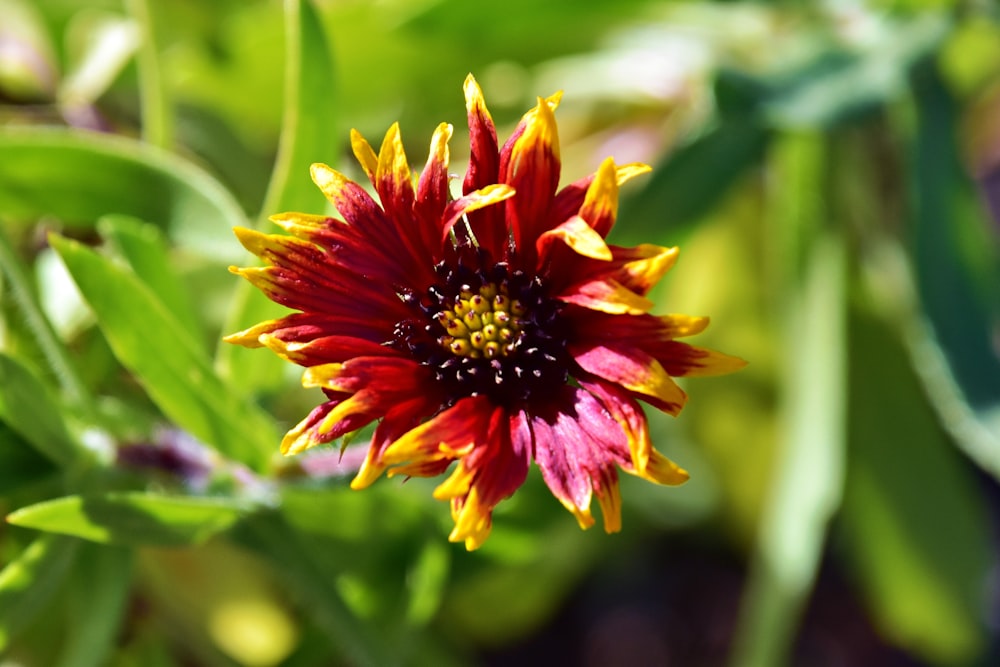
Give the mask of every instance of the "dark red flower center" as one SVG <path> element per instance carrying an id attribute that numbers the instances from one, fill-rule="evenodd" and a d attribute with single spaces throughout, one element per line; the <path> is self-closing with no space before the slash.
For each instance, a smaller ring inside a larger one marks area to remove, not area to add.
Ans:
<path id="1" fill-rule="evenodd" d="M 501 262 L 484 268 L 469 268 L 464 262 L 451 266 L 441 263 L 435 269 L 440 281 L 429 287 L 424 294 L 405 293 L 400 296 L 415 309 L 415 316 L 396 324 L 392 344 L 411 353 L 418 361 L 433 368 L 436 381 L 442 384 L 452 403 L 466 396 L 486 395 L 499 405 L 511 406 L 565 384 L 569 373 L 569 356 L 566 351 L 567 331 L 560 315 L 561 303 L 546 296 L 543 282 Z"/>

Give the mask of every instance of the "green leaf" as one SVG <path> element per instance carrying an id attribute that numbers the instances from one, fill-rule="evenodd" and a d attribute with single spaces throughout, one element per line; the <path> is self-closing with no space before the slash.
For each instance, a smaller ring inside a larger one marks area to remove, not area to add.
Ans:
<path id="1" fill-rule="evenodd" d="M 938 665 L 972 664 L 986 642 L 983 619 L 991 567 L 997 555 L 991 539 L 989 512 L 977 481 L 953 447 L 931 408 L 900 339 L 885 322 L 858 308 L 850 322 L 850 459 L 840 528 L 845 539 L 847 562 L 853 567 L 877 626 L 888 639 Z"/>
<path id="2" fill-rule="evenodd" d="M 126 216 L 105 216 L 98 221 L 98 231 L 102 238 L 111 245 L 119 256 L 126 261 L 131 269 L 155 294 L 180 325 L 190 333 L 193 341 L 199 342 L 203 339 L 200 320 L 191 298 L 175 268 L 170 256 L 166 238 L 158 227 Z"/>
<path id="3" fill-rule="evenodd" d="M 109 663 L 110 654 L 118 638 L 128 605 L 130 589 L 133 554 L 130 549 L 82 543 L 68 585 L 67 609 L 71 620 L 66 629 L 66 635 L 61 638 L 61 655 L 55 667 L 98 667 Z"/>
<path id="4" fill-rule="evenodd" d="M 783 432 L 771 495 L 764 510 L 730 664 L 741 667 L 768 667 L 784 663 L 803 606 L 812 587 L 822 554 L 828 523 L 840 504 L 844 471 L 846 391 L 845 363 L 846 345 L 846 253 L 840 240 L 831 234 L 817 238 L 808 257 L 806 283 L 790 307 L 785 346 L 789 354 L 782 416 Z"/>
<path id="5" fill-rule="evenodd" d="M 979 206 L 956 143 L 956 132 L 962 113 L 933 64 L 922 69 L 916 87 L 918 118 L 918 130 L 912 156 L 913 204 L 914 220 L 909 224 L 919 297 L 945 359 L 947 368 L 957 385 L 960 394 L 983 422 L 1000 419 L 1000 359 L 996 347 L 996 323 L 1000 315 L 1000 256 L 986 216 Z M 981 465 L 995 475 L 1000 474 L 1000 431 L 994 421 L 991 436 L 979 441 L 992 443 L 985 447 L 959 436 L 958 443 Z M 927 386 L 934 399 L 946 384 Z M 965 431 L 972 431 L 977 425 L 971 424 Z"/>
<path id="6" fill-rule="evenodd" d="M 64 392 L 70 400 L 80 403 L 89 403 L 89 392 L 79 377 L 74 362 L 68 351 L 59 339 L 36 297 L 35 291 L 21 260 L 15 252 L 2 225 L 0 225 L 0 275 L 5 276 L 9 284 L 9 290 L 22 318 L 34 341 L 42 351 L 51 370 L 55 373 Z M 0 160 L 0 169 L 2 171 L 4 162 Z M 0 190 L 4 185 L 0 179 Z"/>
<path id="7" fill-rule="evenodd" d="M 28 368 L 15 359 L 0 352 L 0 419 L 8 425 L 53 462 L 64 467 L 75 461 L 84 451 L 71 438 L 63 422 L 61 408 L 54 400 L 47 386 Z"/>
<path id="8" fill-rule="evenodd" d="M 228 528 L 254 508 L 251 504 L 231 499 L 166 496 L 132 492 L 125 492 L 96 496 L 68 496 L 35 504 L 15 511 L 6 517 L 8 522 L 19 526 L 79 537 L 95 542 L 108 544 L 174 546 L 197 544 Z"/>
<path id="9" fill-rule="evenodd" d="M 60 587 L 72 563 L 77 541 L 66 537 L 46 535 L 35 540 L 15 559 L 8 563 L 0 573 L 0 653 L 5 650 L 14 636 L 29 623 Z"/>
<path id="10" fill-rule="evenodd" d="M 326 202 L 309 177 L 311 163 L 336 161 L 335 148 L 342 144 L 336 119 L 338 97 L 332 54 L 319 16 L 310 0 L 289 0 L 285 5 L 286 43 L 286 85 L 282 132 L 277 160 L 263 205 L 262 217 L 291 210 L 320 211 Z M 250 393 L 276 388 L 282 384 L 284 362 L 275 356 L 233 345 L 223 344 L 218 351 L 217 367 L 232 383 Z M 231 333 L 265 320 L 280 317 L 285 311 L 257 293 L 249 283 L 241 280 L 232 303 L 233 307 L 226 326 Z"/>
<path id="11" fill-rule="evenodd" d="M 265 463 L 279 441 L 273 422 L 256 406 L 233 392 L 215 375 L 207 358 L 192 341 L 191 334 L 176 321 L 152 292 L 131 273 L 82 245 L 53 235 L 49 241 L 62 258 L 85 298 L 95 313 L 102 331 L 119 361 L 136 376 L 151 398 L 168 418 L 205 443 L 215 447 L 225 455 L 259 468 Z"/>
<path id="12" fill-rule="evenodd" d="M 231 196 L 212 176 L 185 160 L 140 142 L 118 136 L 47 128 L 9 128 L 0 129 L 0 207 L 5 218 L 15 221 L 31 221 L 51 215 L 70 225 L 87 226 L 106 214 L 125 214 L 163 226 L 169 237 L 179 246 L 194 253 L 235 263 L 245 256 L 233 238 L 231 227 L 246 224 L 245 216 Z"/>
<path id="13" fill-rule="evenodd" d="M 675 235 L 708 213 L 717 205 L 728 188 L 737 182 L 744 173 L 761 159 L 771 136 L 762 124 L 751 118 L 738 118 L 725 120 L 688 144 L 678 149 L 656 168 L 641 192 L 623 198 L 619 218 L 623 222 L 616 230 L 619 244 L 624 239 L 644 240 L 653 229 L 661 235 L 665 229 Z"/>

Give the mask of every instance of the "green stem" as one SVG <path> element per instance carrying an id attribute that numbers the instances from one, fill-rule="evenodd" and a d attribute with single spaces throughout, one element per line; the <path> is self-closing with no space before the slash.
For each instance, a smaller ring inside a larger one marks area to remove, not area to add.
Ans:
<path id="1" fill-rule="evenodd" d="M 140 26 L 142 38 L 136 57 L 141 108 L 142 137 L 147 143 L 169 150 L 173 143 L 173 125 L 170 107 L 163 83 L 148 0 L 127 0 L 126 5 L 130 15 Z"/>

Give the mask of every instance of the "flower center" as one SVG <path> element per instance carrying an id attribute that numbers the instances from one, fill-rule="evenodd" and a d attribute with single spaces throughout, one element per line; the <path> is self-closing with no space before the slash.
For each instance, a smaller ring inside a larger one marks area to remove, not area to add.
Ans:
<path id="1" fill-rule="evenodd" d="M 434 318 L 446 333 L 436 339 L 441 346 L 456 356 L 463 357 L 493 359 L 512 354 L 519 342 L 526 311 L 524 304 L 519 300 L 509 298 L 506 284 L 487 283 L 474 292 L 471 287 L 460 290 L 452 307 L 438 312 Z"/>
<path id="2" fill-rule="evenodd" d="M 392 344 L 411 353 L 414 358 L 433 369 L 436 380 L 449 396 L 452 403 L 466 396 L 487 395 L 499 405 L 509 406 L 526 401 L 532 396 L 552 391 L 567 381 L 570 365 L 566 350 L 567 332 L 560 314 L 562 303 L 546 296 L 543 281 L 511 268 L 505 263 L 474 269 L 458 261 L 454 266 L 441 263 L 435 268 L 439 281 L 423 294 L 405 293 L 399 296 L 415 310 L 415 317 L 396 323 Z"/>

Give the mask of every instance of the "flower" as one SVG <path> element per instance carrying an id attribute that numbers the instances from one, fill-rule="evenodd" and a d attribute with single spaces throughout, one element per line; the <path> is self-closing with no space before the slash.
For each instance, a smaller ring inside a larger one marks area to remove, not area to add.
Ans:
<path id="1" fill-rule="evenodd" d="M 327 399 L 286 435 L 280 449 L 290 455 L 333 440 L 378 420 L 366 458 L 351 485 L 365 488 L 381 475 L 438 476 L 457 464 L 433 496 L 450 502 L 455 525 L 449 539 L 477 549 L 490 533 L 494 507 L 521 487 L 533 459 L 549 489 L 585 529 L 593 524 L 590 499 L 596 495 L 608 533 L 621 528 L 617 468 L 659 484 L 681 484 L 689 474 L 652 448 L 641 401 L 676 416 L 687 398 L 671 377 L 726 373 L 744 366 L 744 361 L 676 340 L 703 331 L 709 319 L 682 315 L 653 316 L 647 292 L 675 262 L 678 249 L 647 245 L 627 249 L 604 242 L 615 221 L 619 185 L 650 168 L 635 164 L 618 166 L 609 157 L 594 174 L 558 190 L 561 166 L 555 113 L 560 94 L 542 100 L 523 117 L 502 149 L 478 84 L 470 74 L 464 85 L 472 153 L 459 198 L 451 197 L 448 169 L 451 126 L 442 122 L 435 130 L 425 168 L 414 183 L 396 123 L 389 129 L 377 154 L 360 134 L 352 131 L 352 148 L 380 200 L 326 164 L 312 165 L 312 179 L 343 218 L 287 212 L 270 218 L 289 234 L 270 235 L 247 229 L 235 230 L 241 244 L 264 261 L 264 267 L 232 268 L 276 302 L 299 311 L 226 337 L 227 342 L 266 348 L 305 368 L 303 386 L 321 388 Z"/>

